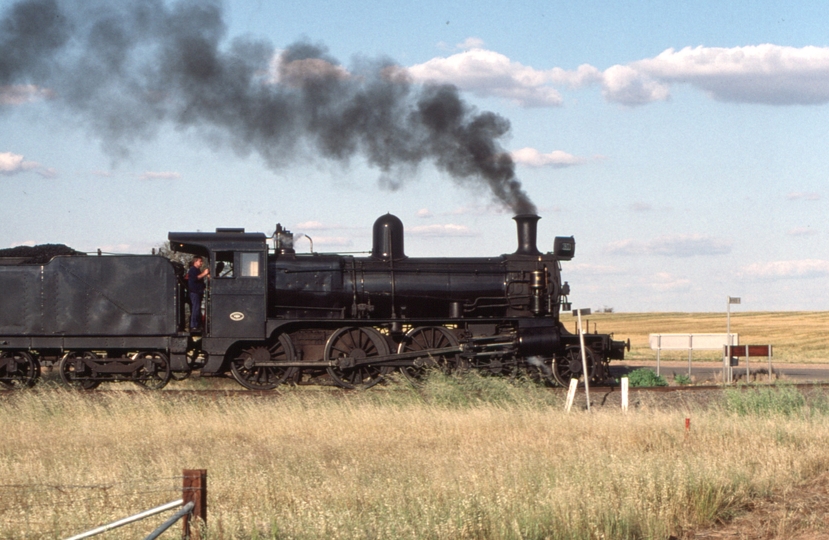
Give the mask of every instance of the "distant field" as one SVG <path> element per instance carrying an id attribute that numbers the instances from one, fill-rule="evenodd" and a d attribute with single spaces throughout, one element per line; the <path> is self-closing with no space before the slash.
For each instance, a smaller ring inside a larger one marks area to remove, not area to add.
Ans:
<path id="1" fill-rule="evenodd" d="M 740 344 L 771 344 L 774 348 L 774 361 L 792 363 L 829 363 L 829 312 L 731 312 L 731 332 L 739 334 Z M 655 359 L 656 353 L 649 348 L 648 335 L 652 333 L 726 333 L 726 313 L 597 313 L 583 318 L 586 332 L 589 320 L 589 332 L 613 333 L 617 340 L 631 340 L 631 350 L 626 357 L 635 360 Z M 687 352 L 662 352 L 662 359 L 687 359 Z M 576 318 L 569 314 L 562 317 L 562 321 L 569 330 L 576 330 Z M 719 353 L 694 352 L 694 359 L 719 358 Z"/>

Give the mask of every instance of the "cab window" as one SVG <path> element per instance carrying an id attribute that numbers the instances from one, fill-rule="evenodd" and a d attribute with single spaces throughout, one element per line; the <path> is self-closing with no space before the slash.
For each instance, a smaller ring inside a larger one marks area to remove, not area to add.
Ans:
<path id="1" fill-rule="evenodd" d="M 216 264 L 214 273 L 216 278 L 234 278 L 234 260 L 232 251 L 216 252 Z"/>
<path id="2" fill-rule="evenodd" d="M 240 268 L 241 270 L 240 275 L 243 277 L 259 277 L 260 273 L 260 258 L 259 253 L 244 253 L 240 253 Z"/>

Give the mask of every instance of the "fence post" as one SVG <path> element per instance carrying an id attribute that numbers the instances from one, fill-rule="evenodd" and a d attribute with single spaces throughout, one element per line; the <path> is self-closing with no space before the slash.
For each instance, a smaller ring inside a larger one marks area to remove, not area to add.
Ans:
<path id="1" fill-rule="evenodd" d="M 661 343 L 662 334 L 658 334 L 657 337 L 657 372 L 656 370 L 657 375 L 660 375 Z"/>
<path id="2" fill-rule="evenodd" d="M 694 345 L 693 342 L 694 335 L 689 333 L 689 340 L 688 363 L 688 374 L 690 379 L 692 372 L 692 357 Z"/>
<path id="3" fill-rule="evenodd" d="M 749 366 L 750 362 L 749 363 L 750 356 L 749 347 L 747 343 L 745 346 L 746 369 L 746 384 L 750 383 L 750 370 Z"/>
<path id="4" fill-rule="evenodd" d="M 191 515 L 194 520 L 201 520 L 205 526 L 207 522 L 207 471 L 204 469 L 197 469 L 193 470 L 183 470 L 183 497 L 184 505 L 192 501 L 194 505 L 192 513 L 183 517 L 183 538 L 189 539 L 191 538 Z M 195 534 L 192 535 L 196 540 L 200 539 L 199 529 L 195 527 Z"/>
<path id="5" fill-rule="evenodd" d="M 627 413 L 629 406 L 629 376 L 625 376 L 621 378 L 621 405 L 623 413 Z"/>

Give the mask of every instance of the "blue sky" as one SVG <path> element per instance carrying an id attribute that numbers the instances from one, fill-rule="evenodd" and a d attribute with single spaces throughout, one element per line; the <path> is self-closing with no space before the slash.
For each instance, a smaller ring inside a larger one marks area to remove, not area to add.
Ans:
<path id="1" fill-rule="evenodd" d="M 576 236 L 576 258 L 562 265 L 575 307 L 611 307 L 618 311 L 723 311 L 727 295 L 743 297 L 740 310 L 825 310 L 829 299 L 825 285 L 829 272 L 826 223 L 829 123 L 829 45 L 825 28 L 829 7 L 825 2 L 600 2 L 358 2 L 277 2 L 236 0 L 219 5 L 225 32 L 218 37 L 220 51 L 231 52 L 234 39 L 261 40 L 272 49 L 260 75 L 264 92 L 291 91 L 291 72 L 307 78 L 309 71 L 278 71 L 283 52 L 300 40 L 325 49 L 323 72 L 359 84 L 361 64 L 383 58 L 395 62 L 416 90 L 424 84 L 447 83 L 459 87 L 461 98 L 478 112 L 491 111 L 510 121 L 510 131 L 496 140 L 515 160 L 515 174 L 540 213 L 539 248 L 550 251 L 554 236 Z M 471 178 L 457 181 L 428 158 L 412 168 L 384 174 L 359 151 L 344 161 L 327 158 L 302 139 L 277 156 L 227 136 L 222 125 L 203 120 L 187 122 L 165 111 L 107 114 L 128 83 L 139 79 L 153 60 L 151 42 L 117 72 L 86 72 L 73 48 L 86 37 L 84 24 L 98 17 L 95 4 L 107 5 L 109 16 L 136 4 L 163 13 L 185 4 L 155 0 L 124 2 L 33 0 L 0 3 L 0 188 L 6 210 L 0 228 L 0 246 L 61 242 L 80 250 L 143 253 L 165 241 L 167 232 L 235 226 L 271 234 L 277 223 L 313 238 L 315 251 L 368 251 L 371 224 L 383 212 L 398 214 L 406 226 L 406 251 L 409 256 L 491 256 L 515 251 L 513 214 Z M 21 33 L 9 24 L 21 6 L 33 6 L 33 14 L 55 9 L 75 25 L 64 55 L 44 59 L 20 53 Z M 213 102 L 216 116 L 225 114 L 223 102 Z M 95 88 L 86 100 L 80 88 Z"/>

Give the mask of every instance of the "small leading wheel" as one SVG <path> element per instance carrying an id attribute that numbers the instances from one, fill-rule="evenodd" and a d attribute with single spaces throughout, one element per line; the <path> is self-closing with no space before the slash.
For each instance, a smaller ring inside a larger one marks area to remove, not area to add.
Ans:
<path id="1" fill-rule="evenodd" d="M 271 366 L 266 364 L 281 361 L 295 361 L 296 355 L 290 338 L 284 334 L 280 334 L 275 342 L 258 344 L 247 347 L 231 360 L 231 371 L 234 378 L 244 387 L 254 390 L 270 390 L 294 377 L 298 369 L 293 367 Z"/>
<path id="2" fill-rule="evenodd" d="M 582 379 L 584 374 L 583 363 L 581 355 L 581 348 L 577 346 L 571 346 L 566 348 L 565 352 L 561 355 L 556 355 L 553 360 L 553 372 L 556 382 L 565 387 L 569 386 L 571 378 Z M 588 348 L 586 352 L 588 375 L 591 381 L 592 381 L 596 373 L 597 360 L 595 354 Z"/>
<path id="3" fill-rule="evenodd" d="M 25 351 L 2 351 L 0 354 L 0 384 L 5 387 L 15 389 L 28 388 L 34 386 L 40 374 L 40 364 L 32 355 Z"/>
<path id="4" fill-rule="evenodd" d="M 92 369 L 84 360 L 98 360 L 98 358 L 92 351 L 72 351 L 63 356 L 59 364 L 59 373 L 61 378 L 64 383 L 72 387 L 86 390 L 90 390 L 99 386 L 100 381 L 92 379 L 94 373 Z"/>
<path id="5" fill-rule="evenodd" d="M 524 358 L 524 371 L 527 377 L 532 381 L 538 384 L 556 386 L 556 381 L 554 375 L 552 365 L 553 361 L 550 357 L 533 356 Z"/>
<path id="6" fill-rule="evenodd" d="M 347 357 L 359 362 L 371 357 L 388 355 L 390 351 L 384 337 L 375 329 L 368 327 L 345 327 L 337 330 L 328 338 L 324 350 L 324 361 L 334 361 Z M 332 366 L 327 368 L 327 372 L 338 386 L 352 389 L 356 388 L 365 389 L 377 384 L 388 374 L 392 371 L 391 367 L 361 363 L 353 367 L 343 368 Z"/>
<path id="7" fill-rule="evenodd" d="M 457 337 L 447 328 L 440 326 L 431 326 L 427 327 L 416 327 L 408 332 L 398 346 L 398 353 L 418 351 L 426 351 L 422 357 L 415 358 L 413 365 L 400 367 L 400 371 L 413 385 L 422 383 L 430 370 L 435 369 L 447 374 L 457 370 L 459 366 L 459 356 L 455 353 L 433 355 L 427 352 L 431 349 L 438 349 L 458 346 Z"/>
<path id="8" fill-rule="evenodd" d="M 468 365 L 469 368 L 475 370 L 480 376 L 498 376 L 515 377 L 518 373 L 519 362 L 514 356 L 493 356 L 487 357 L 473 358 Z"/>
<path id="9" fill-rule="evenodd" d="M 142 351 L 137 353 L 132 358 L 132 362 L 142 362 L 133 373 L 133 382 L 144 388 L 152 390 L 160 390 L 168 383 L 171 377 L 171 368 L 167 356 L 163 352 L 157 351 Z"/>

